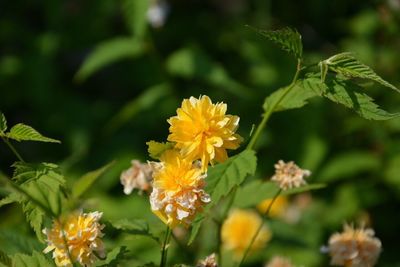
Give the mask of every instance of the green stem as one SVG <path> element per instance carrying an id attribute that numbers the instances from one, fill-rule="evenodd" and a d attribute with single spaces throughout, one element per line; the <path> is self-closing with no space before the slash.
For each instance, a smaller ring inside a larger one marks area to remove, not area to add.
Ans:
<path id="1" fill-rule="evenodd" d="M 262 220 L 258 228 L 252 238 L 244 253 L 242 258 L 238 266 L 239 267 L 242 265 L 246 258 L 252 246 L 261 230 L 265 221 Z M 282 191 L 282 189 L 279 189 L 273 198 L 264 214 L 265 217 L 267 217 L 269 213 L 271 208 L 275 201 Z"/>
<path id="2" fill-rule="evenodd" d="M 21 156 L 15 148 L 8 140 L 6 137 L 2 136 L 1 137 L 2 139 L 8 146 L 19 160 L 19 161 L 24 162 L 25 162 Z"/>
<path id="3" fill-rule="evenodd" d="M 167 228 L 164 241 L 163 244 L 162 250 L 161 259 L 160 267 L 165 267 L 167 262 L 167 256 L 169 244 L 170 239 L 171 235 L 171 230 L 169 226 L 167 224 Z"/>
<path id="4" fill-rule="evenodd" d="M 65 248 L 67 251 L 68 259 L 69 259 L 72 266 L 75 267 L 76 265 L 76 264 L 73 260 L 71 255 L 70 252 L 67 240 L 65 235 L 64 226 L 65 226 L 64 223 L 63 223 L 58 219 L 56 219 L 57 223 L 61 226 L 61 232 Z"/>
<path id="5" fill-rule="evenodd" d="M 253 149 L 261 133 L 265 127 L 267 122 L 277 106 L 278 106 L 292 89 L 294 86 L 298 78 L 299 74 L 301 70 L 301 61 L 299 58 L 298 60 L 296 72 L 290 85 L 287 86 L 285 91 L 280 97 L 272 106 L 267 109 L 263 115 L 263 119 L 262 120 L 258 126 L 246 149 Z"/>

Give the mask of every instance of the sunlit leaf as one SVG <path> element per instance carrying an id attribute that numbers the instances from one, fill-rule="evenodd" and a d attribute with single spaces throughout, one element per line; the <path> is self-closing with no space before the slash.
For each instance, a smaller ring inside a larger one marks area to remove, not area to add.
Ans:
<path id="1" fill-rule="evenodd" d="M 7 129 L 7 121 L 4 114 L 1 111 L 0 114 L 0 132 L 5 132 Z"/>
<path id="2" fill-rule="evenodd" d="M 117 247 L 115 248 L 111 251 L 107 253 L 107 255 L 106 259 L 101 261 L 97 262 L 96 266 L 101 267 L 115 267 L 120 266 L 119 263 L 122 260 L 126 258 L 127 251 L 128 252 L 129 252 L 126 246 L 120 246 L 122 247 Z"/>
<path id="3" fill-rule="evenodd" d="M 30 126 L 20 123 L 11 128 L 9 132 L 7 133 L 7 137 L 13 139 L 17 141 L 34 141 L 45 142 L 62 143 L 58 140 L 46 137 L 40 134 L 40 133 Z"/>
<path id="4" fill-rule="evenodd" d="M 72 197 L 77 198 L 78 198 L 88 190 L 93 184 L 99 178 L 113 165 L 113 162 L 110 163 L 96 170 L 87 173 L 78 179 L 74 184 L 72 188 Z"/>
<path id="5" fill-rule="evenodd" d="M 169 142 L 165 142 L 165 143 L 153 141 L 148 141 L 150 142 L 146 142 L 146 143 L 148 147 L 148 152 L 151 158 L 152 157 L 154 159 L 159 159 L 162 154 L 167 150 L 171 149 L 174 147 L 174 143 Z"/>
<path id="6" fill-rule="evenodd" d="M 135 37 L 142 38 L 146 31 L 148 23 L 147 20 L 147 14 L 151 1 L 147 0 L 122 0 L 122 9 L 125 21 L 125 22 L 132 33 Z"/>
<path id="7" fill-rule="evenodd" d="M 4 252 L 0 250 L 0 263 L 6 266 L 7 267 L 12 267 L 12 259 Z"/>
<path id="8" fill-rule="evenodd" d="M 400 92 L 400 90 L 393 85 L 383 79 L 378 75 L 368 66 L 362 63 L 357 59 L 355 57 L 352 53 L 347 52 L 341 53 L 333 56 L 323 61 L 321 65 L 327 65 L 329 69 L 334 71 L 344 76 L 352 78 L 357 78 L 368 79 L 376 82 L 384 86 Z"/>
<path id="9" fill-rule="evenodd" d="M 32 255 L 27 255 L 19 253 L 14 255 L 12 258 L 12 262 L 13 262 L 12 266 L 15 267 L 51 267 L 56 266 L 46 258 L 43 253 L 40 253 L 36 251 L 33 251 Z"/>
<path id="10" fill-rule="evenodd" d="M 120 220 L 111 222 L 111 223 L 114 228 L 133 235 L 141 235 L 149 237 L 154 240 L 158 242 L 159 242 L 159 239 L 153 232 L 150 228 L 149 224 L 145 220 L 139 219 L 122 219 Z"/>
<path id="11" fill-rule="evenodd" d="M 100 43 L 88 56 L 85 60 L 76 74 L 74 78 L 78 81 L 84 81 L 93 74 L 104 67 L 122 59 L 138 57 L 144 50 L 143 46 L 139 40 L 133 38 L 125 37 L 120 37 Z"/>

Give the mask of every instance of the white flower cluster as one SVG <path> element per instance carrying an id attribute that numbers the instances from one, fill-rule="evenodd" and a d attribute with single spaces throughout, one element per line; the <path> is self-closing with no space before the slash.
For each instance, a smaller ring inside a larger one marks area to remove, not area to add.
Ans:
<path id="1" fill-rule="evenodd" d="M 300 168 L 292 161 L 286 163 L 280 159 L 276 165 L 275 163 L 275 175 L 270 180 L 277 182 L 279 186 L 282 190 L 287 190 L 292 188 L 296 188 L 306 184 L 304 178 L 310 176 L 311 172 L 308 170 L 304 170 Z"/>

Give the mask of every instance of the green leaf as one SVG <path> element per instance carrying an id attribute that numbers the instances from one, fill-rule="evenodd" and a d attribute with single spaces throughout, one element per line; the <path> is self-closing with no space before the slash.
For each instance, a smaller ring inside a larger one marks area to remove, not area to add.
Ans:
<path id="1" fill-rule="evenodd" d="M 299 34 L 297 30 L 288 27 L 278 30 L 273 31 L 271 30 L 261 30 L 248 26 L 252 29 L 261 35 L 280 46 L 283 50 L 288 52 L 294 55 L 297 59 L 301 59 L 302 57 L 303 48 L 301 35 Z"/>
<path id="2" fill-rule="evenodd" d="M 323 168 L 320 172 L 318 176 L 318 181 L 329 182 L 352 177 L 358 174 L 360 174 L 379 170 L 381 167 L 381 162 L 379 157 L 367 151 L 350 151 L 345 153 L 337 155 L 325 164 Z"/>
<path id="3" fill-rule="evenodd" d="M 327 65 L 329 69 L 330 69 L 346 77 L 353 78 L 359 78 L 371 80 L 376 82 L 384 86 L 400 92 L 400 90 L 393 85 L 383 79 L 379 76 L 368 66 L 362 63 L 357 59 L 355 57 L 352 53 L 347 52 L 341 53 L 333 56 L 323 61 L 320 65 Z"/>
<path id="4" fill-rule="evenodd" d="M 281 111 L 291 109 L 300 108 L 307 104 L 309 99 L 318 96 L 318 92 L 309 87 L 303 87 L 303 80 L 298 80 L 294 85 L 294 86 L 286 95 L 287 87 L 282 88 L 274 92 L 269 96 L 265 100 L 263 106 L 264 110 L 266 111 L 270 109 L 274 106 L 276 102 L 280 101 L 278 105 L 274 109 L 273 111 Z M 281 97 L 284 96 L 284 98 Z"/>
<path id="5" fill-rule="evenodd" d="M 0 244 L 7 244 L 7 247 L 4 248 L 8 254 L 12 254 L 16 252 L 23 253 L 31 253 L 34 249 L 39 251 L 43 249 L 43 244 L 39 242 L 37 238 L 33 236 L 29 235 L 23 234 L 21 230 L 16 229 L 16 230 L 10 228 L 0 229 Z"/>
<path id="6" fill-rule="evenodd" d="M 12 261 L 11 259 L 7 254 L 0 250 L 0 263 L 1 263 L 6 266 L 8 267 L 12 267 Z"/>
<path id="7" fill-rule="evenodd" d="M 235 186 L 239 186 L 245 179 L 249 175 L 253 175 L 256 169 L 257 163 L 257 159 L 254 151 L 250 150 L 244 150 L 244 151 L 230 158 L 224 162 L 209 168 L 208 171 L 206 181 L 206 186 L 205 190 L 211 195 L 211 203 L 206 206 L 207 211 L 213 206 L 217 205 L 221 198 L 229 193 Z M 188 243 L 189 245 L 193 242 L 199 231 L 202 223 L 205 218 L 204 214 L 198 214 L 192 223 L 192 228 Z"/>
<path id="8" fill-rule="evenodd" d="M 15 169 L 13 179 L 19 187 L 19 190 L 14 191 L 22 198 L 21 202 L 26 217 L 39 239 L 42 240 L 42 224 L 45 216 L 58 216 L 61 212 L 64 199 L 64 194 L 62 190 L 65 186 L 65 181 L 62 175 L 58 171 L 57 165 L 45 163 L 37 164 L 31 164 L 18 162 L 13 165 Z"/>
<path id="9" fill-rule="evenodd" d="M 114 163 L 115 162 L 112 162 L 96 170 L 87 173 L 78 179 L 74 184 L 72 188 L 72 197 L 77 198 L 78 198 L 90 188 L 96 180 L 102 176 Z"/>
<path id="10" fill-rule="evenodd" d="M 147 0 L 122 0 L 122 9 L 125 21 L 131 33 L 135 35 L 135 37 L 141 38 L 145 35 L 148 23 L 147 20 L 147 12 L 149 8 L 151 1 Z"/>
<path id="11" fill-rule="evenodd" d="M 7 121 L 4 114 L 1 111 L 0 114 L 0 132 L 5 132 L 7 129 Z"/>
<path id="12" fill-rule="evenodd" d="M 16 254 L 12 257 L 13 267 L 51 267 L 55 266 L 52 262 L 48 261 L 46 257 L 43 254 L 36 251 L 33 251 L 33 253 L 30 257 L 30 255 L 20 254 L 21 253 Z"/>
<path id="13" fill-rule="evenodd" d="M 206 181 L 206 186 L 205 190 L 209 193 L 211 197 L 211 201 L 210 205 L 215 205 L 219 202 L 221 198 L 227 195 L 235 186 L 239 186 L 245 179 L 249 175 L 253 175 L 256 169 L 257 163 L 257 158 L 254 151 L 250 150 L 244 150 L 244 151 L 230 158 L 224 162 L 216 165 L 208 169 Z"/>
<path id="14" fill-rule="evenodd" d="M 386 120 L 397 117 L 400 115 L 399 113 L 392 114 L 380 109 L 378 105 L 374 103 L 374 100 L 366 94 L 362 88 L 348 80 L 341 79 L 337 77 L 327 77 L 325 83 L 322 83 L 320 79 L 316 77 L 309 77 L 303 80 L 303 86 L 308 90 L 312 90 L 336 103 L 344 105 L 344 106 L 353 110 L 362 117 L 369 120 Z"/>
<path id="15" fill-rule="evenodd" d="M 266 199 L 270 199 L 274 197 L 279 190 L 279 188 L 275 182 L 256 180 L 241 187 L 237 192 L 234 202 L 234 207 L 245 208 L 253 207 Z M 314 190 L 320 189 L 326 186 L 322 184 L 308 184 L 297 188 L 291 189 L 283 192 L 282 195 L 288 195 Z"/>
<path id="16" fill-rule="evenodd" d="M 170 88 L 168 84 L 162 83 L 163 84 L 158 84 L 147 89 L 141 94 L 132 100 L 125 104 L 115 116 L 111 120 L 108 124 L 106 128 L 107 132 L 115 131 L 116 129 L 130 121 L 139 113 L 152 108 L 159 101 L 163 99 L 170 94 Z"/>
<path id="17" fill-rule="evenodd" d="M 224 68 L 220 63 L 216 62 L 200 49 L 195 47 L 186 47 L 175 52 L 167 59 L 166 68 L 169 73 L 175 76 L 187 79 L 200 79 L 205 81 L 211 85 L 215 86 L 241 97 L 248 97 L 249 95 L 246 88 L 231 78 Z"/>
<path id="18" fill-rule="evenodd" d="M 128 251 L 126 246 L 120 246 L 122 247 L 117 247 L 108 253 L 106 259 L 98 262 L 97 263 L 95 266 L 102 267 L 115 267 L 120 266 L 119 263 L 122 260 L 126 258 L 126 254 L 130 251 Z"/>
<path id="19" fill-rule="evenodd" d="M 133 235 L 141 235 L 149 237 L 157 242 L 160 242 L 159 238 L 156 236 L 150 228 L 149 224 L 145 220 L 139 219 L 122 219 L 111 223 L 114 228 Z"/>
<path id="20" fill-rule="evenodd" d="M 13 139 L 17 141 L 36 141 L 43 142 L 62 143 L 58 140 L 46 137 L 40 134 L 40 133 L 30 126 L 20 123 L 11 128 L 9 132 L 5 135 L 9 138 Z"/>
<path id="21" fill-rule="evenodd" d="M 174 143 L 168 142 L 162 143 L 158 142 L 151 140 L 153 141 L 146 142 L 146 143 L 148 147 L 148 152 L 151 158 L 155 159 L 159 159 L 163 153 L 167 150 L 171 149 L 174 147 Z"/>
<path id="22" fill-rule="evenodd" d="M 0 207 L 2 207 L 2 206 L 16 202 L 21 202 L 23 199 L 20 195 L 14 192 L 13 192 L 4 198 L 0 200 Z"/>
<path id="23" fill-rule="evenodd" d="M 85 60 L 76 74 L 74 79 L 80 82 L 84 81 L 93 74 L 102 68 L 113 63 L 122 59 L 129 58 L 133 58 L 139 56 L 144 51 L 144 47 L 137 39 L 125 37 L 121 37 L 106 41 L 105 41 L 97 46 L 88 56 Z"/>

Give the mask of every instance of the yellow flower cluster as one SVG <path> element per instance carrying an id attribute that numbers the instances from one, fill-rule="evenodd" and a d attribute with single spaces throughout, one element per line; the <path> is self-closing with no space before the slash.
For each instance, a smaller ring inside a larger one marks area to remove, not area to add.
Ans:
<path id="1" fill-rule="evenodd" d="M 99 223 L 102 213 L 100 212 L 93 212 L 91 213 L 71 214 L 64 222 L 54 221 L 52 229 L 44 229 L 43 232 L 47 237 L 47 241 L 48 245 L 43 252 L 46 253 L 53 251 L 53 257 L 57 266 L 62 266 L 69 267 L 74 265 L 71 261 L 80 263 L 83 266 L 92 266 L 96 258 L 95 254 L 101 257 L 105 256 L 103 241 L 100 238 L 104 235 L 101 231 L 105 226 Z"/>
<path id="2" fill-rule="evenodd" d="M 198 99 L 193 97 L 183 100 L 181 107 L 177 109 L 177 115 L 167 120 L 170 125 L 168 141 L 173 142 L 173 148 L 164 152 L 160 158 L 161 162 L 153 165 L 153 188 L 150 198 L 151 207 L 153 212 L 165 223 L 172 227 L 181 224 L 188 227 L 195 215 L 206 203 L 210 202 L 210 196 L 204 191 L 205 181 L 208 165 L 214 162 L 223 162 L 228 158 L 226 149 L 237 149 L 242 139 L 236 132 L 238 127 L 239 117 L 225 114 L 228 106 L 223 103 L 213 104 L 208 96 L 203 96 Z"/>
<path id="3" fill-rule="evenodd" d="M 241 258 L 249 245 L 251 241 L 257 230 L 262 223 L 262 219 L 256 212 L 248 210 L 241 210 L 237 209 L 232 211 L 224 222 L 222 226 L 221 233 L 221 237 L 224 247 L 229 250 L 233 250 L 234 255 L 237 259 Z M 267 226 L 263 225 L 255 240 L 250 249 L 250 251 L 254 251 L 263 248 L 267 242 L 271 239 L 271 233 Z"/>
<path id="4" fill-rule="evenodd" d="M 265 266 L 266 267 L 294 267 L 290 260 L 283 257 L 278 256 L 274 256 Z"/>

